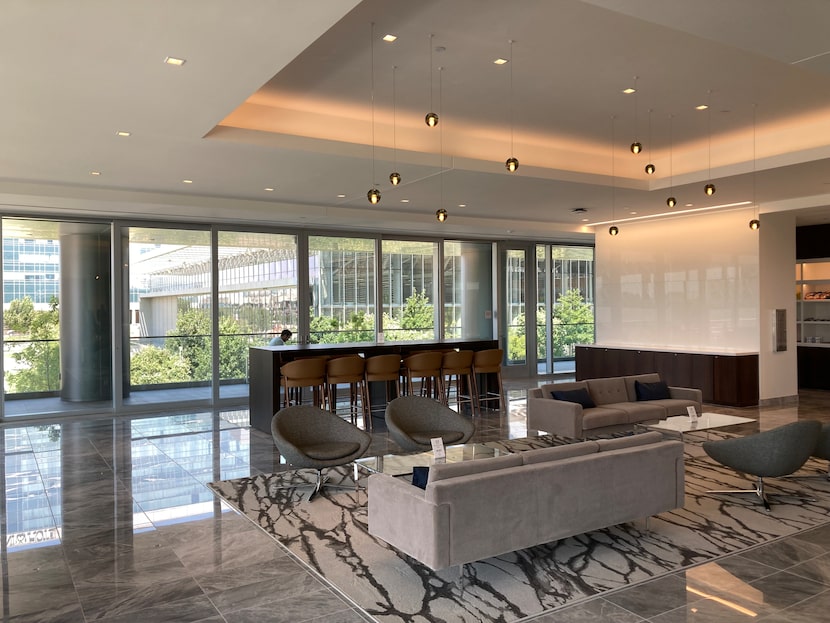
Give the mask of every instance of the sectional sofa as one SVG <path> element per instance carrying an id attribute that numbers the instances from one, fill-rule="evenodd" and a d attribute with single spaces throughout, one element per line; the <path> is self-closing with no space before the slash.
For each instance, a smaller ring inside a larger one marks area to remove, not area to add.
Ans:
<path id="1" fill-rule="evenodd" d="M 424 490 L 406 480 L 382 474 L 372 474 L 368 480 L 368 532 L 435 570 L 475 561 L 594 530 L 646 517 L 684 506 L 683 444 L 676 440 L 667 440 L 659 433 L 649 432 L 620 438 L 580 442 L 492 458 L 431 465 Z"/>
<path id="2" fill-rule="evenodd" d="M 657 373 L 647 374 L 591 379 L 581 381 L 547 384 L 528 390 L 527 407 L 527 428 L 577 439 L 604 433 L 632 429 L 635 424 L 663 419 L 669 416 L 686 415 L 688 406 L 694 406 L 699 415 L 702 407 L 702 392 L 698 389 L 666 386 Z"/>

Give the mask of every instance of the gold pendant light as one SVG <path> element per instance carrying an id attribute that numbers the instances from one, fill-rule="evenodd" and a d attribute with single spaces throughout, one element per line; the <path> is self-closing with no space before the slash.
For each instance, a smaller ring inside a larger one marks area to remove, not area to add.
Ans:
<path id="1" fill-rule="evenodd" d="M 425 116 L 425 122 L 428 127 L 434 127 L 438 125 L 439 121 L 439 115 L 432 111 L 433 105 L 433 42 L 434 34 L 429 34 L 429 47 L 430 69 L 429 75 L 430 89 L 430 111 Z"/>
<path id="2" fill-rule="evenodd" d="M 630 148 L 631 153 L 636 155 L 642 152 L 643 146 L 637 139 L 637 84 L 638 76 L 634 76 L 634 86 L 632 92 L 634 96 L 634 141 L 631 143 Z"/>
<path id="3" fill-rule="evenodd" d="M 714 195 L 716 191 L 716 187 L 711 181 L 711 102 L 711 89 L 708 92 L 709 95 L 707 105 L 708 142 L 708 177 L 710 181 L 704 186 L 704 193 L 708 196 Z"/>
<path id="4" fill-rule="evenodd" d="M 375 89 L 374 80 L 374 22 L 372 22 L 370 36 L 370 66 L 371 78 L 370 82 L 371 86 L 371 117 L 372 149 L 372 186 L 367 193 L 367 198 L 371 204 L 379 204 L 381 197 L 381 193 L 377 188 L 374 181 L 375 177 L 375 100 L 374 93 Z"/>
<path id="5" fill-rule="evenodd" d="M 397 66 L 393 66 L 392 79 L 393 119 L 393 171 L 389 176 L 390 183 L 394 186 L 396 186 L 400 184 L 402 180 L 401 174 L 397 171 L 397 159 L 396 136 L 396 74 Z"/>
<path id="6" fill-rule="evenodd" d="M 514 108 L 513 103 L 513 46 L 514 40 L 509 40 L 510 49 L 510 53 L 508 61 L 510 66 L 509 69 L 509 97 L 510 131 L 510 136 L 511 144 L 510 149 L 512 154 L 514 150 L 514 141 L 513 112 Z M 516 171 L 519 167 L 519 160 L 512 155 L 504 162 L 506 169 L 511 173 Z"/>
<path id="7" fill-rule="evenodd" d="M 652 131 L 651 119 L 652 121 L 652 109 L 649 109 L 648 128 L 648 143 L 649 163 L 646 164 L 644 168 L 646 174 L 651 175 L 655 173 L 656 167 L 653 163 L 651 157 L 652 149 L 651 151 L 652 134 L 651 129 Z"/>
<path id="8" fill-rule="evenodd" d="M 673 192 L 673 115 L 670 115 L 670 196 L 667 198 L 666 203 L 669 208 L 673 208 L 676 206 L 677 202 Z"/>

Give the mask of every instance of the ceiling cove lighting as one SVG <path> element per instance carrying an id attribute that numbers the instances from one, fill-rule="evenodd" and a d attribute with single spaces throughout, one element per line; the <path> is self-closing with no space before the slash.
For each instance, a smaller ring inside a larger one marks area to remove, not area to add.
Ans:
<path id="1" fill-rule="evenodd" d="M 752 204 L 752 201 L 747 200 L 740 202 L 697 208 L 668 212 L 645 215 L 635 216 L 627 218 L 596 222 L 589 225 L 593 227 L 607 225 L 616 222 L 628 222 L 672 216 L 722 209 L 736 208 Z"/>
<path id="2" fill-rule="evenodd" d="M 509 73 L 509 104 L 510 126 L 510 138 L 511 144 L 510 149 L 511 155 L 505 162 L 505 166 L 509 173 L 515 172 L 519 167 L 519 160 L 512 155 L 514 150 L 514 137 L 513 112 L 514 108 L 513 103 L 513 46 L 514 40 L 509 40 L 510 50 L 509 58 L 510 62 Z"/>
<path id="3" fill-rule="evenodd" d="M 716 191 L 716 187 L 711 181 L 711 106 L 711 90 L 708 91 L 709 96 L 709 100 L 706 107 L 707 113 L 708 137 L 708 179 L 710 180 L 704 187 L 704 193 L 708 196 L 714 195 Z"/>
<path id="4" fill-rule="evenodd" d="M 434 127 L 438 125 L 439 121 L 439 115 L 432 111 L 433 107 L 433 42 L 434 34 L 429 34 L 430 64 L 429 80 L 430 86 L 430 111 L 425 116 L 425 122 L 428 127 Z"/>
<path id="5" fill-rule="evenodd" d="M 396 130 L 396 74 L 397 66 L 393 66 L 392 77 L 393 128 L 393 171 L 389 176 L 390 183 L 394 186 L 400 185 L 402 177 L 397 168 Z"/>
<path id="6" fill-rule="evenodd" d="M 641 143 L 637 139 L 637 91 L 637 84 L 638 76 L 634 76 L 634 87 L 631 92 L 634 96 L 634 141 L 631 143 L 630 148 L 631 153 L 637 155 L 642 151 L 643 147 Z"/>
<path id="7" fill-rule="evenodd" d="M 653 110 L 649 108 L 648 127 L 648 143 L 649 163 L 645 165 L 644 170 L 647 175 L 651 175 L 655 173 L 656 167 L 653 163 L 651 156 L 652 130 L 652 114 Z"/>
<path id="8" fill-rule="evenodd" d="M 374 93 L 375 89 L 374 80 L 374 22 L 372 22 L 370 28 L 370 57 L 371 113 L 372 155 L 372 186 L 367 193 L 367 198 L 370 204 L 374 205 L 379 203 L 381 199 L 381 193 L 376 187 L 374 182 L 375 176 L 375 110 Z"/>

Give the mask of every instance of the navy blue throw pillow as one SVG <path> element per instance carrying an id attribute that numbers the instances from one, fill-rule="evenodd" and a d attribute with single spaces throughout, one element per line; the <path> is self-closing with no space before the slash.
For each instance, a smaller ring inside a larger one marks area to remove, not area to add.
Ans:
<path id="1" fill-rule="evenodd" d="M 570 390 L 555 390 L 551 392 L 554 399 L 559 400 L 578 403 L 584 408 L 593 408 L 596 406 L 587 389 L 583 388 Z"/>
<path id="2" fill-rule="evenodd" d="M 642 401 L 666 399 L 671 398 L 669 389 L 665 382 L 660 381 L 654 382 L 640 382 L 639 380 L 635 380 L 635 392 L 638 401 Z"/>
<path id="3" fill-rule="evenodd" d="M 412 484 L 417 487 L 424 489 L 426 488 L 428 479 L 429 471 L 429 466 L 414 466 L 413 469 L 412 480 Z"/>

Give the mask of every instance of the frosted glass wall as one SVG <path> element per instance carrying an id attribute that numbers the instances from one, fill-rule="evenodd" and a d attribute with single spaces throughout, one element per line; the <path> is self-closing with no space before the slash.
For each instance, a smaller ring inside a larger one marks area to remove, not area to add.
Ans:
<path id="1" fill-rule="evenodd" d="M 705 215 L 701 214 L 662 221 L 621 223 L 619 236 L 611 237 L 604 227 L 596 233 L 596 342 L 601 345 L 654 347 L 707 352 L 757 352 L 759 347 L 759 280 L 758 235 L 746 225 L 753 215 L 750 209 Z"/>

